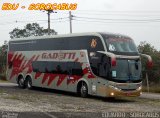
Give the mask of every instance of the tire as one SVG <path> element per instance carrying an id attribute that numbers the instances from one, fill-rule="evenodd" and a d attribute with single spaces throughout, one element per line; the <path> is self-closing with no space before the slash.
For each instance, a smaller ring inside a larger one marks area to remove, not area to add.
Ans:
<path id="1" fill-rule="evenodd" d="M 25 81 L 23 77 L 24 76 L 19 76 L 18 79 L 18 83 L 17 81 L 19 88 L 25 89 L 23 88 L 25 88 Z"/>
<path id="2" fill-rule="evenodd" d="M 33 88 L 32 85 L 32 81 L 31 77 L 27 77 L 25 83 L 26 88 L 28 89 L 32 89 Z"/>
<path id="3" fill-rule="evenodd" d="M 80 96 L 84 98 L 86 98 L 88 95 L 88 88 L 86 83 L 84 82 L 82 82 L 82 84 L 80 88 Z"/>

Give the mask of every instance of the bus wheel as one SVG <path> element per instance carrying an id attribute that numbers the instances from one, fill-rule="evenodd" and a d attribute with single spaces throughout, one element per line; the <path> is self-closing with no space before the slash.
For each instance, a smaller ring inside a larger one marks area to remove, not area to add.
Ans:
<path id="1" fill-rule="evenodd" d="M 87 98 L 88 92 L 88 88 L 86 83 L 84 82 L 83 81 L 80 89 L 80 93 L 81 97 L 85 98 L 86 96 Z"/>
<path id="2" fill-rule="evenodd" d="M 27 77 L 25 82 L 26 86 L 28 89 L 32 89 L 32 81 L 31 77 Z"/>
<path id="3" fill-rule="evenodd" d="M 19 87 L 24 89 L 25 87 L 25 81 L 23 77 L 24 76 L 19 76 L 18 78 L 18 82 L 17 82 Z"/>

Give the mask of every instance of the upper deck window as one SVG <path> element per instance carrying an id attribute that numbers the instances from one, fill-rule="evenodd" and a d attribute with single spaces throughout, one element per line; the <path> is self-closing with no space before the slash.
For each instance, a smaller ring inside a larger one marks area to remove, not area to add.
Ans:
<path id="1" fill-rule="evenodd" d="M 108 51 L 111 52 L 118 54 L 137 54 L 138 52 L 137 48 L 134 42 L 131 38 L 127 37 L 119 36 L 103 36 L 104 38 L 104 40 L 106 44 Z"/>

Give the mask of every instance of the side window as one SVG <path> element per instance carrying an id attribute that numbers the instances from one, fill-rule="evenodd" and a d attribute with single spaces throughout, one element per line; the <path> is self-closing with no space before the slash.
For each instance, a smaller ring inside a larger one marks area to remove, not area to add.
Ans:
<path id="1" fill-rule="evenodd" d="M 100 77 L 108 78 L 110 73 L 110 60 L 107 56 L 102 54 L 100 62 L 98 66 L 98 70 L 99 72 L 98 73 Z"/>
<path id="2" fill-rule="evenodd" d="M 23 51 L 32 50 L 33 46 L 33 44 L 36 42 L 31 40 L 29 41 L 30 40 L 26 41 L 28 40 L 24 41 L 10 41 L 9 44 L 9 50 L 16 51 Z"/>
<path id="3" fill-rule="evenodd" d="M 93 63 L 96 63 L 96 66 L 99 59 L 100 61 L 101 56 L 99 55 L 101 54 L 96 51 L 104 51 L 104 49 L 101 39 L 98 37 L 97 37 L 93 36 L 95 37 L 90 37 L 89 48 L 88 54 L 91 66 Z"/>
<path id="4" fill-rule="evenodd" d="M 66 62 L 59 62 L 58 64 L 57 62 L 56 69 L 57 72 L 55 73 L 63 74 L 67 74 L 68 73 L 67 69 Z"/>
<path id="5" fill-rule="evenodd" d="M 33 46 L 33 50 L 59 50 L 62 46 L 61 47 L 62 41 L 61 39 L 40 39 L 42 40 L 37 40 L 37 43 Z"/>
<path id="6" fill-rule="evenodd" d="M 47 62 L 41 61 L 34 61 L 32 64 L 33 70 L 34 72 L 38 72 L 45 73 L 46 72 Z"/>
<path id="7" fill-rule="evenodd" d="M 67 65 L 66 67 L 66 62 L 55 62 L 41 61 L 36 61 L 32 63 L 33 71 L 36 72 L 46 73 L 61 74 L 68 74 Z"/>
<path id="8" fill-rule="evenodd" d="M 62 62 L 46 62 L 48 63 L 47 67 L 46 67 L 48 71 L 45 73 L 49 73 L 60 74 L 67 74 L 67 72 L 66 63 Z"/>
<path id="9" fill-rule="evenodd" d="M 80 63 L 76 62 L 73 64 L 72 73 L 73 75 L 77 75 L 82 76 L 83 74 L 82 67 Z"/>
<path id="10" fill-rule="evenodd" d="M 104 55 L 105 54 L 98 53 L 98 59 L 92 59 L 90 63 L 91 63 L 91 68 L 93 73 L 98 76 L 100 77 L 109 78 L 110 74 L 110 58 Z"/>
<path id="11" fill-rule="evenodd" d="M 83 72 L 81 64 L 78 62 L 69 62 L 67 63 L 68 71 L 69 76 L 70 75 L 74 75 L 83 76 Z"/>
<path id="12" fill-rule="evenodd" d="M 106 69 L 106 65 L 105 67 L 104 62 L 102 65 L 103 55 L 103 54 L 96 52 L 99 51 L 104 51 L 103 43 L 102 42 L 100 38 L 95 36 L 91 37 L 90 38 L 90 46 L 89 46 L 90 48 L 88 54 L 89 52 L 89 59 L 92 71 L 95 75 L 100 76 L 107 76 L 104 74 L 106 74 L 104 70 Z"/>
<path id="13" fill-rule="evenodd" d="M 89 42 L 89 38 L 90 40 L 89 36 L 78 36 L 76 37 L 70 37 L 69 40 L 69 50 L 79 50 L 84 49 L 88 50 L 89 48 L 90 43 Z"/>
<path id="14" fill-rule="evenodd" d="M 57 63 L 55 62 L 48 62 L 47 69 L 49 74 L 50 73 L 56 73 L 56 69 Z"/>

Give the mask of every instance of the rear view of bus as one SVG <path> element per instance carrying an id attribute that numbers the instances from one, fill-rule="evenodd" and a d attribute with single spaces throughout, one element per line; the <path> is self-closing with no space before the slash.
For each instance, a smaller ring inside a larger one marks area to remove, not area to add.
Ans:
<path id="1" fill-rule="evenodd" d="M 102 54 L 101 57 L 102 57 L 100 62 L 104 64 L 101 64 L 99 69 L 101 70 L 99 74 L 99 75 L 109 81 L 106 83 L 104 81 L 103 79 L 98 81 L 99 85 L 96 86 L 100 86 L 98 88 L 99 93 L 102 97 L 103 94 L 111 97 L 122 96 L 140 96 L 142 87 L 141 70 L 141 58 L 140 60 L 141 53 L 140 55 L 132 39 L 126 36 L 118 35 L 112 35 L 102 34 L 103 39 L 106 46 L 106 50 L 108 51 L 97 51 Z M 152 64 L 150 56 L 146 55 L 142 55 L 148 58 L 148 62 L 149 60 Z M 103 86 L 106 84 L 108 86 L 107 87 Z M 102 93 L 104 92 L 105 89 L 106 91 L 106 93 Z M 101 83 L 105 83 L 103 85 L 99 83 Z M 109 64 L 110 62 L 110 66 L 108 66 Z"/>

